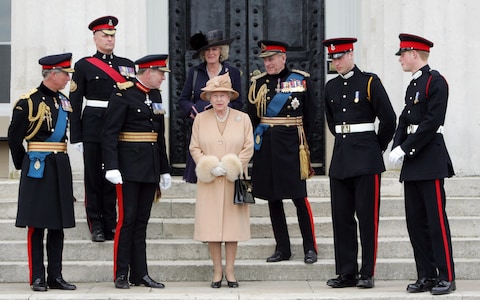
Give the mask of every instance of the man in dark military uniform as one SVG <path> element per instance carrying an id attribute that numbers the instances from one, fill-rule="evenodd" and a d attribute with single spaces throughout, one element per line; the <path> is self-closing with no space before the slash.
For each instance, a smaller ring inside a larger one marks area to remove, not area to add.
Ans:
<path id="1" fill-rule="evenodd" d="M 311 264 L 317 262 L 317 248 L 314 230 L 314 220 L 307 197 L 306 179 L 312 175 L 309 158 L 308 146 L 306 137 L 313 126 L 316 106 L 313 99 L 309 83 L 309 73 L 297 70 L 289 70 L 286 65 L 286 54 L 287 44 L 281 42 L 265 40 L 258 42 L 263 60 L 266 72 L 253 77 L 249 92 L 249 103 L 247 109 L 254 127 L 255 149 L 253 160 L 252 179 L 254 196 L 268 201 L 271 221 L 276 243 L 275 253 L 267 258 L 267 262 L 276 262 L 290 259 L 292 254 L 283 203 L 283 199 L 292 199 L 296 207 L 298 220 L 303 239 L 304 257 L 304 263 Z"/>
<path id="2" fill-rule="evenodd" d="M 47 284 L 50 289 L 74 290 L 77 286 L 67 283 L 62 276 L 62 257 L 64 241 L 64 228 L 70 228 L 75 227 L 74 206 L 71 165 L 67 151 L 67 142 L 66 131 L 69 114 L 72 110 L 70 103 L 66 96 L 60 92 L 70 80 L 70 73 L 74 70 L 70 67 L 72 54 L 66 53 L 40 58 L 39 63 L 42 67 L 43 80 L 39 87 L 22 97 L 15 105 L 11 122 L 8 131 L 8 141 L 15 169 L 21 169 L 21 173 L 18 198 L 18 209 L 15 227 L 28 227 L 28 262 L 30 274 L 29 282 L 33 291 L 47 291 Z M 44 251 L 44 233 L 45 229 L 49 230 L 46 237 L 48 262 L 47 271 L 47 280 L 45 280 Z M 27 150 L 23 145 L 23 140 L 27 141 Z"/>
<path id="3" fill-rule="evenodd" d="M 83 152 L 84 166 L 85 202 L 87 220 L 91 234 L 92 241 L 99 242 L 113 239 L 114 231 L 116 224 L 116 199 L 114 186 L 105 180 L 101 147 L 100 132 L 104 122 L 104 116 L 110 95 L 118 82 L 125 82 L 128 78 L 135 78 L 135 65 L 131 60 L 114 55 L 116 26 L 118 22 L 117 18 L 112 16 L 105 16 L 92 21 L 88 27 L 93 33 L 93 39 L 96 45 L 97 51 L 95 55 L 80 59 L 75 65 L 75 73 L 72 79 L 70 91 L 70 97 L 73 108 L 70 123 L 70 142 L 79 150 Z"/>
<path id="4" fill-rule="evenodd" d="M 444 140 L 443 133 L 448 97 L 448 85 L 444 77 L 437 71 L 431 70 L 428 64 L 429 53 L 433 43 L 421 37 L 408 34 L 400 34 L 400 50 L 395 54 L 400 56 L 399 61 L 402 66 L 403 71 L 412 73 L 412 79 L 406 91 L 405 100 L 405 106 L 400 116 L 391 153 L 389 157 L 391 163 L 395 165 L 403 164 L 400 176 L 400 181 L 404 182 L 404 189 L 407 227 L 414 252 L 418 278 L 416 282 L 407 286 L 407 291 L 412 293 L 430 291 L 433 295 L 447 294 L 456 289 L 454 265 L 450 232 L 448 220 L 445 210 L 446 198 L 444 187 L 444 178 L 454 176 L 454 170 Z"/>
<path id="5" fill-rule="evenodd" d="M 119 215 L 114 242 L 114 276 L 116 288 L 129 288 L 127 277 L 129 273 L 129 283 L 155 288 L 164 288 L 163 284 L 155 281 L 148 274 L 146 258 L 146 231 L 152 205 L 157 187 L 168 189 L 171 184 L 165 139 L 164 109 L 159 89 L 165 77 L 164 73 L 170 71 L 167 67 L 167 55 L 149 55 L 134 62 L 138 65 L 138 79 L 120 85 L 111 96 L 105 117 L 105 124 L 102 134 L 102 146 L 105 159 L 106 179 L 117 186 Z"/>
<path id="6" fill-rule="evenodd" d="M 353 44 L 358 40 L 354 38 L 336 38 L 323 41 L 324 46 L 328 47 L 328 55 L 339 75 L 327 82 L 325 90 L 325 111 L 329 130 L 335 137 L 333 153 L 329 172 L 330 182 L 336 270 L 338 277 L 328 280 L 327 285 L 335 288 L 352 287 L 373 288 L 377 249 L 381 174 L 385 168 L 382 154 L 386 149 L 394 134 L 396 123 L 396 116 L 388 96 L 378 76 L 371 73 L 362 72 L 354 63 Z M 358 252 L 357 223 L 358 218 L 362 256 L 362 263 L 359 271 L 357 259 Z M 377 133 L 374 123 L 377 118 L 379 122 Z"/>

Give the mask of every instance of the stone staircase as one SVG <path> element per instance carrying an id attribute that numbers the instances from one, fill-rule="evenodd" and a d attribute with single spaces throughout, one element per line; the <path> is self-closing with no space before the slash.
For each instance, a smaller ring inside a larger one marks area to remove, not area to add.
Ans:
<path id="1" fill-rule="evenodd" d="M 291 201 L 286 200 L 286 211 L 292 243 L 293 256 L 291 260 L 277 263 L 266 263 L 265 259 L 274 251 L 274 242 L 266 202 L 261 200 L 251 207 L 251 240 L 239 244 L 236 266 L 237 279 L 241 281 L 292 281 L 313 280 L 322 281 L 335 276 L 334 258 L 328 177 L 316 176 L 308 181 L 309 198 L 313 210 L 319 253 L 319 262 L 310 266 L 303 263 L 302 242 L 296 218 L 295 208 Z M 154 203 L 147 234 L 147 249 L 149 272 L 156 280 L 169 282 L 194 281 L 209 282 L 213 273 L 206 244 L 193 240 L 195 185 L 184 183 L 180 177 L 174 177 L 172 188 L 164 192 L 160 203 Z M 461 177 L 446 180 L 447 206 L 453 241 L 453 254 L 455 259 L 457 280 L 480 280 L 480 178 Z M 378 256 L 376 274 L 377 280 L 410 280 L 416 278 L 412 251 L 405 225 L 402 186 L 398 181 L 398 174 L 387 174 L 382 177 L 382 197 L 380 219 Z M 90 242 L 84 211 L 83 194 L 83 182 L 78 178 L 74 183 L 74 193 L 78 200 L 75 206 L 77 224 L 75 228 L 65 230 L 64 264 L 63 274 L 70 282 L 111 282 L 113 275 L 113 242 L 97 243 Z M 26 229 L 15 227 L 16 203 L 18 180 L 2 180 L 0 186 L 0 283 L 26 282 L 28 277 L 26 234 Z"/>

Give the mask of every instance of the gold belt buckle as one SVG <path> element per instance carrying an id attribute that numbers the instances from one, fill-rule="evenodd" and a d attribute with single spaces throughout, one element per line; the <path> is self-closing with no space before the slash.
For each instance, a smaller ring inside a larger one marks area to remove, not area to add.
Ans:
<path id="1" fill-rule="evenodd" d="M 342 124 L 341 127 L 341 132 L 344 133 L 350 133 L 350 125 L 348 124 Z"/>

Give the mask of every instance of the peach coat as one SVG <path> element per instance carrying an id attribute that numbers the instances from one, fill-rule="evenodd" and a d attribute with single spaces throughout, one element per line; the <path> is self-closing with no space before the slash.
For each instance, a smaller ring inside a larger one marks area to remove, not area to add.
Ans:
<path id="1" fill-rule="evenodd" d="M 234 182 L 229 180 L 236 177 L 241 170 L 245 170 L 253 154 L 253 134 L 251 121 L 248 115 L 235 109 L 230 109 L 223 135 L 219 131 L 213 108 L 197 115 L 193 124 L 191 140 L 189 150 L 197 166 L 197 176 L 200 171 L 209 175 L 213 165 L 207 166 L 201 163 L 202 159 L 209 157 L 219 161 L 226 156 L 234 156 L 241 168 L 233 172 L 229 169 L 226 176 L 213 177 L 211 182 L 203 182 L 200 175 L 197 182 L 197 193 L 195 211 L 194 240 L 213 242 L 232 241 L 242 241 L 250 239 L 249 205 L 233 205 Z"/>

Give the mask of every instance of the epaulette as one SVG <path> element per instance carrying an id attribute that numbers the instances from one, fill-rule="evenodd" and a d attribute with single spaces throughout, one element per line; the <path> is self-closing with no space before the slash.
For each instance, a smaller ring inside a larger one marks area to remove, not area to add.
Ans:
<path id="1" fill-rule="evenodd" d="M 134 86 L 134 83 L 131 81 L 127 81 L 122 83 L 121 82 L 117 82 L 117 85 L 118 89 L 123 90 L 125 90 L 129 88 Z"/>
<path id="2" fill-rule="evenodd" d="M 265 72 L 255 75 L 251 76 L 250 80 L 252 81 L 252 82 L 257 80 L 258 79 L 267 75 L 267 72 Z"/>
<path id="3" fill-rule="evenodd" d="M 30 92 L 20 96 L 20 99 L 29 99 L 31 96 L 32 95 L 36 93 L 38 91 L 37 88 L 35 88 L 30 91 Z"/>
<path id="4" fill-rule="evenodd" d="M 363 71 L 362 71 L 363 74 L 369 77 L 373 77 L 371 76 L 375 77 L 379 77 L 374 73 Z"/>
<path id="5" fill-rule="evenodd" d="M 292 72 L 294 72 L 302 75 L 307 78 L 308 77 L 310 77 L 310 74 L 307 72 L 300 70 L 296 69 L 292 69 Z"/>

